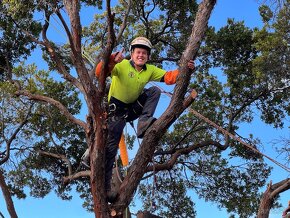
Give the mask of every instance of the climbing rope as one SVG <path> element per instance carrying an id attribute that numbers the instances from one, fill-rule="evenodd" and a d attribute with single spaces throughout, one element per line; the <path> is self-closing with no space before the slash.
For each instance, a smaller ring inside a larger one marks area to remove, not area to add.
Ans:
<path id="1" fill-rule="evenodd" d="M 204 121 L 215 128 L 219 131 L 224 135 L 229 137 L 239 142 L 243 145 L 252 150 L 258 154 L 266 158 L 280 167 L 289 172 L 290 172 L 290 168 L 284 165 L 267 155 L 263 153 L 249 144 L 244 141 L 239 137 L 229 132 L 206 117 L 201 114 L 195 110 L 191 108 L 188 108 L 189 111 L 193 114 L 200 119 Z M 152 84 L 160 89 L 162 93 L 166 94 L 168 97 L 172 98 L 172 93 L 166 91 L 155 83 Z"/>

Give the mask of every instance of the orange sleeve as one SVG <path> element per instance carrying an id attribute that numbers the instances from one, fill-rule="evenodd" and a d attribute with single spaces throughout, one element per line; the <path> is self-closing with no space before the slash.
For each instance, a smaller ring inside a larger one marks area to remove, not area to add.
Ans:
<path id="1" fill-rule="evenodd" d="M 164 81 L 167 85 L 171 85 L 176 83 L 176 79 L 179 73 L 180 72 L 176 69 L 177 70 L 167 71 L 164 76 Z"/>
<path id="2" fill-rule="evenodd" d="M 114 62 L 115 55 L 118 53 L 115 53 L 111 55 L 109 59 L 108 70 L 110 72 L 106 72 L 106 76 L 110 75 L 111 73 L 111 72 L 116 64 L 115 60 Z M 97 76 L 98 78 L 100 74 L 103 66 L 103 61 L 100 61 L 97 65 L 95 71 L 96 78 Z"/>
<path id="3" fill-rule="evenodd" d="M 120 155 L 122 163 L 123 166 L 127 166 L 129 163 L 128 153 L 127 148 L 125 141 L 125 137 L 123 132 L 119 143 Z"/>

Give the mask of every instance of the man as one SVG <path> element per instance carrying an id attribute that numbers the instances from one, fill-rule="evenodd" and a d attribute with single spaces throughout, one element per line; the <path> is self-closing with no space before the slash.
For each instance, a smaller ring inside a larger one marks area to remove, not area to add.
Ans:
<path id="1" fill-rule="evenodd" d="M 127 122 L 130 122 L 138 118 L 137 133 L 138 138 L 142 138 L 149 126 L 157 119 L 153 117 L 161 92 L 157 87 L 144 88 L 147 83 L 151 81 L 157 81 L 164 82 L 169 85 L 175 83 L 179 71 L 175 70 L 166 72 L 166 71 L 153 65 L 147 64 L 152 47 L 151 41 L 144 37 L 137 37 L 132 42 L 130 46 L 131 59 L 129 60 L 124 59 L 122 52 L 111 55 L 109 63 L 109 73 L 112 77 L 112 81 L 110 86 L 108 98 L 109 105 L 108 124 L 108 135 L 106 148 L 105 179 L 105 188 L 108 194 L 110 191 L 110 184 L 115 157 L 117 153 L 118 145 L 124 128 Z M 96 68 L 96 76 L 98 77 L 101 72 L 103 62 L 100 62 Z M 189 69 L 194 69 L 194 63 L 191 59 L 188 64 Z"/>

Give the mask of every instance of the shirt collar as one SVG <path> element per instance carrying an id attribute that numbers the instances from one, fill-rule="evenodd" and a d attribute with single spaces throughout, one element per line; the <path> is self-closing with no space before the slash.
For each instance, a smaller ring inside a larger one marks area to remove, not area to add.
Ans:
<path id="1" fill-rule="evenodd" d="M 130 60 L 130 62 L 131 66 L 135 68 L 133 60 Z M 142 68 L 142 70 L 146 70 L 147 68 L 146 64 L 144 64 Z"/>

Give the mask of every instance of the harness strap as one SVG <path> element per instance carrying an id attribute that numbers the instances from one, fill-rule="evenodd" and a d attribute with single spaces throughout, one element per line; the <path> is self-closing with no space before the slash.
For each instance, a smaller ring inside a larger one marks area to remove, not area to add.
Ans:
<path id="1" fill-rule="evenodd" d="M 113 97 L 112 96 L 109 103 L 109 107 L 108 118 L 114 121 L 121 119 L 125 119 L 129 116 L 128 115 L 129 104 L 124 103 L 121 101 Z"/>

